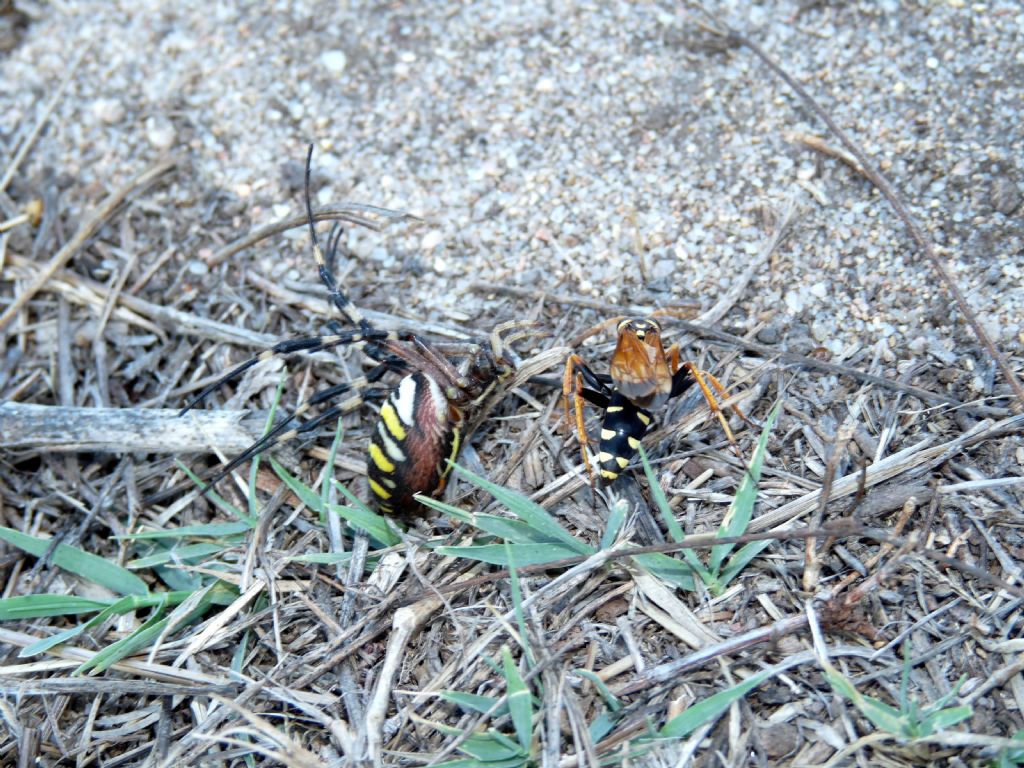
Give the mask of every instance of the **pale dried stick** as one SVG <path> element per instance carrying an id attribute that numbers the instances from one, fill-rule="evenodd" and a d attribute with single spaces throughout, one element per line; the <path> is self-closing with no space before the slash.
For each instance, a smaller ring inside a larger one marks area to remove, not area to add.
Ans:
<path id="1" fill-rule="evenodd" d="M 161 176 L 174 168 L 177 161 L 172 158 L 159 163 L 137 176 L 122 188 L 110 194 L 86 220 L 70 240 L 51 259 L 30 284 L 16 297 L 12 303 L 0 316 L 0 333 L 21 309 L 78 250 L 91 237 L 97 232 L 114 212 L 132 193 L 146 188 Z"/>

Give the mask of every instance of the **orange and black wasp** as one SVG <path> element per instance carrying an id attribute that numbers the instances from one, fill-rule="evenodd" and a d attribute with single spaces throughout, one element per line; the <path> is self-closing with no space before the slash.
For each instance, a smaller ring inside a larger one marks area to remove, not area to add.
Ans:
<path id="1" fill-rule="evenodd" d="M 589 440 L 584 423 L 583 402 L 588 402 L 604 411 L 597 457 L 601 481 L 608 483 L 615 481 L 639 449 L 641 441 L 653 422 L 653 412 L 688 390 L 692 383 L 696 383 L 719 420 L 731 444 L 736 445 L 735 438 L 707 382 L 722 395 L 725 390 L 715 377 L 701 370 L 693 362 L 681 362 L 679 344 L 673 344 L 667 351 L 663 346 L 661 325 L 654 315 L 646 317 L 618 317 L 604 322 L 583 337 L 612 324 L 617 324 L 617 343 L 611 361 L 608 375 L 596 375 L 577 353 L 568 357 L 563 377 L 563 403 L 567 422 L 571 423 L 570 404 L 571 399 L 585 466 L 592 480 L 594 475 L 587 450 Z M 671 309 L 654 314 L 675 314 Z M 745 419 L 742 413 L 734 407 L 734 411 Z"/>

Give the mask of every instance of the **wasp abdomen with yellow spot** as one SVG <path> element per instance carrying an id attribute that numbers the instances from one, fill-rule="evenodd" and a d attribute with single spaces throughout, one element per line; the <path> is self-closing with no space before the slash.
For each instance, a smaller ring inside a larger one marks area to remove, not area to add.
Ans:
<path id="1" fill-rule="evenodd" d="M 621 472 L 627 467 L 639 448 L 641 441 L 653 420 L 652 413 L 633 404 L 622 393 L 616 392 L 610 398 L 601 427 L 598 460 L 600 477 L 607 482 L 615 481 Z"/>
<path id="2" fill-rule="evenodd" d="M 384 514 L 402 513 L 419 506 L 413 495 L 420 493 L 435 497 L 443 492 L 450 467 L 448 461 L 455 461 L 461 442 L 462 412 L 450 402 L 435 379 L 418 372 L 404 377 L 382 405 L 379 418 L 369 442 L 368 481 L 377 508 Z"/>

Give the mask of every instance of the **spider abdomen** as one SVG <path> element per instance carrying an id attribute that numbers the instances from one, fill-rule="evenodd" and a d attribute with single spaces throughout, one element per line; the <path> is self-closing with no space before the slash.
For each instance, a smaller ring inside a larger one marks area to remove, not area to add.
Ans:
<path id="1" fill-rule="evenodd" d="M 404 377 L 383 403 L 378 421 L 369 441 L 368 478 L 373 503 L 382 514 L 402 514 L 414 511 L 419 504 L 413 496 L 418 493 L 436 497 L 443 491 L 450 468 L 448 461 L 456 459 L 461 443 L 462 412 L 452 405 L 437 382 L 430 376 L 418 372 Z"/>
<path id="2" fill-rule="evenodd" d="M 619 392 L 615 392 L 610 398 L 601 429 L 598 459 L 601 478 L 607 483 L 613 482 L 628 465 L 638 449 L 641 441 L 652 421 L 652 416 L 650 412 L 634 404 Z"/>

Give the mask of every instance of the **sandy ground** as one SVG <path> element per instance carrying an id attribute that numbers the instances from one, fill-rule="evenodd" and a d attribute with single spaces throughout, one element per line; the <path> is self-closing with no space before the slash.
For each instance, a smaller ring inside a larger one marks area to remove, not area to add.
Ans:
<path id="1" fill-rule="evenodd" d="M 794 145 L 793 134 L 826 135 L 822 128 L 750 54 L 702 48 L 687 13 L 668 3 L 608 3 L 555 8 L 544 3 L 394 6 L 354 3 L 213 4 L 197 2 L 109 4 L 76 1 L 26 8 L 33 17 L 19 45 L 0 59 L 0 133 L 10 152 L 37 118 L 42 105 L 85 48 L 85 57 L 9 192 L 17 201 L 48 178 L 75 212 L 169 152 L 182 160 L 182 170 L 144 205 L 159 206 L 159 226 L 139 234 L 140 262 L 174 251 L 162 271 L 202 292 L 218 284 L 202 260 L 218 242 L 298 210 L 304 145 L 315 140 L 320 205 L 349 199 L 410 210 L 426 223 L 381 237 L 352 234 L 351 290 L 362 303 L 418 316 L 465 321 L 507 309 L 465 289 L 473 280 L 496 281 L 646 306 L 714 301 L 763 241 L 773 212 L 794 199 L 802 213 L 787 244 L 757 278 L 725 324 L 742 331 L 766 322 L 765 340 L 798 348 L 825 346 L 837 361 L 858 358 L 881 341 L 898 357 L 981 364 L 972 339 L 884 200 L 845 166 Z M 1024 15 L 1017 3 L 781 3 L 720 3 L 717 14 L 756 39 L 817 95 L 894 181 L 948 259 L 976 311 L 1006 351 L 1020 350 L 1024 301 L 1020 95 L 1024 73 Z M 296 231 L 293 250 L 273 242 L 220 269 L 253 269 L 272 279 L 312 279 L 304 236 Z"/>

